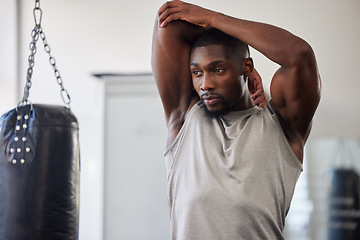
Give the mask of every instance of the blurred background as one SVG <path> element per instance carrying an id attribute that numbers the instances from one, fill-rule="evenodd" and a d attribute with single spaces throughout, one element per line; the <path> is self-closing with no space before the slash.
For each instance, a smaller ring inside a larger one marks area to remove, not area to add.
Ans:
<path id="1" fill-rule="evenodd" d="M 42 26 L 66 88 L 72 99 L 71 108 L 78 119 L 80 126 L 81 170 L 80 201 L 80 240 L 141 239 L 169 239 L 169 218 L 166 193 L 166 175 L 163 154 L 165 150 L 166 130 L 162 108 L 151 73 L 150 59 L 153 23 L 157 10 L 164 2 L 159 0 L 124 1 L 120 0 L 48 0 L 39 2 L 43 12 Z M 337 1 L 333 0 L 304 1 L 266 0 L 246 1 L 224 0 L 193 0 L 192 2 L 236 17 L 269 23 L 284 28 L 306 40 L 314 48 L 323 84 L 322 99 L 314 120 L 312 133 L 306 147 L 304 169 L 296 188 L 291 208 L 286 221 L 286 239 L 317 240 L 330 239 L 329 230 L 355 230 L 359 228 L 358 191 L 358 174 L 360 170 L 360 105 L 357 92 L 360 88 L 358 71 L 360 64 L 360 2 L 356 0 Z M 36 1 L 26 0 L 0 0 L 0 113 L 2 114 L 15 107 L 21 99 L 26 79 L 31 31 L 34 27 L 33 10 Z M 53 71 L 40 39 L 35 63 L 30 99 L 34 103 L 63 104 Z M 268 93 L 271 77 L 278 67 L 253 49 L 251 53 L 257 69 L 263 78 L 265 89 Z M 354 185 L 349 194 L 337 195 L 333 187 L 344 188 L 338 186 L 339 170 L 352 176 L 345 186 Z M 335 204 L 348 207 L 347 220 L 333 220 L 334 212 L 329 207 Z"/>

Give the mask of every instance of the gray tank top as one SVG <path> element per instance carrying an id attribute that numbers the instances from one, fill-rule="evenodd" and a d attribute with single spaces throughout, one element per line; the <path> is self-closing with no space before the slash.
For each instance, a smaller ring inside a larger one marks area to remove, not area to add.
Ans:
<path id="1" fill-rule="evenodd" d="M 171 239 L 176 240 L 261 240 L 267 239 L 275 240 L 284 239 L 283 232 L 285 217 L 289 209 L 296 182 L 302 170 L 302 165 L 290 147 L 283 133 L 277 117 L 269 107 L 262 109 L 256 107 L 243 111 L 234 111 L 219 118 L 211 118 L 205 113 L 204 108 L 201 104 L 196 104 L 189 112 L 184 124 L 175 139 L 166 150 L 165 157 L 168 175 L 168 195 L 171 223 Z"/>

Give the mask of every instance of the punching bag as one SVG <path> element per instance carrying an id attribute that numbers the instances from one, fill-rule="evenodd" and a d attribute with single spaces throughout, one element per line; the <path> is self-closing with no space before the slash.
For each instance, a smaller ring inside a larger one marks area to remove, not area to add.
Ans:
<path id="1" fill-rule="evenodd" d="M 0 159 L 0 240 L 78 240 L 79 212 L 79 175 L 80 167 L 78 121 L 70 109 L 70 98 L 68 92 L 64 88 L 62 80 L 41 25 L 42 13 L 39 0 L 35 0 L 34 16 L 35 26 L 31 33 L 32 39 L 30 46 L 29 66 L 27 72 L 27 78 L 23 98 L 15 108 L 2 115 L 0 119 L 0 144 L 1 148 Z M 61 89 L 60 94 L 66 106 L 38 104 L 33 104 L 28 100 L 34 64 L 34 56 L 37 51 L 36 44 L 38 39 L 42 39 L 45 51 L 49 54 L 49 61 L 54 70 L 57 82 Z"/>
<path id="2" fill-rule="evenodd" d="M 338 168 L 331 171 L 331 180 L 329 214 L 329 221 L 328 240 L 360 240 L 360 179 L 358 174 L 353 169 L 348 169 Z"/>
<path id="3" fill-rule="evenodd" d="M 16 108 L 3 115 L 0 120 L 1 153 L 0 158 L 0 240 L 78 240 L 79 198 L 79 160 L 78 123 L 75 117 L 69 109 L 62 106 L 40 105 L 35 104 Z"/>

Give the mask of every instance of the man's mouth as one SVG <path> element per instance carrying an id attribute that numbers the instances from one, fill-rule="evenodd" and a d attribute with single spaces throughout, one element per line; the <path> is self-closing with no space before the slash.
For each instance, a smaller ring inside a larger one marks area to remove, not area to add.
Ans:
<path id="1" fill-rule="evenodd" d="M 220 101 L 221 97 L 216 94 L 206 94 L 206 93 L 202 95 L 201 98 L 206 105 L 211 106 L 215 105 Z"/>

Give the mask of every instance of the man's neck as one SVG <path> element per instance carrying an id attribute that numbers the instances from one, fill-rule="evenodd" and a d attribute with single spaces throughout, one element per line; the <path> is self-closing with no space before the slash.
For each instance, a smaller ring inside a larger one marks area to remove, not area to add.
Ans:
<path id="1" fill-rule="evenodd" d="M 241 111 L 249 109 L 255 106 L 251 98 L 251 96 L 248 90 L 245 90 L 244 94 L 242 96 L 232 107 L 230 111 Z"/>

